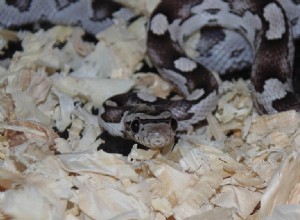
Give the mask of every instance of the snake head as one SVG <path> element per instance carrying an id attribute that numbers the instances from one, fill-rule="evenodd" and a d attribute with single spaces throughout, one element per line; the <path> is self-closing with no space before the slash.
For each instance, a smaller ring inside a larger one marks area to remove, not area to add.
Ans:
<path id="1" fill-rule="evenodd" d="M 128 113 L 124 121 L 125 125 L 125 129 L 126 137 L 131 139 L 143 145 L 144 146 L 152 149 L 163 148 L 163 152 L 166 149 L 170 149 L 173 147 L 177 126 L 177 121 L 173 117 L 171 112 L 167 110 L 163 109 L 158 109 L 151 107 L 153 108 L 138 108 L 133 111 Z"/>

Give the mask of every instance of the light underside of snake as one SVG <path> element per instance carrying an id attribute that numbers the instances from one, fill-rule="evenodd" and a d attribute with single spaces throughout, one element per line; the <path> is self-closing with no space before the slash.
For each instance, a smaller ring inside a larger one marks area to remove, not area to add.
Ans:
<path id="1" fill-rule="evenodd" d="M 170 148 L 173 144 L 176 130 L 183 131 L 202 121 L 216 108 L 218 97 L 217 91 L 218 85 L 211 71 L 226 74 L 240 71 L 251 67 L 251 80 L 253 87 L 253 100 L 258 111 L 270 114 L 291 109 L 300 110 L 300 98 L 293 90 L 292 83 L 293 73 L 295 42 L 300 36 L 300 2 L 295 0 L 280 0 L 276 1 L 266 0 L 162 0 L 149 18 L 147 43 L 148 55 L 161 76 L 171 82 L 178 91 L 184 98 L 180 100 L 165 100 L 149 95 L 136 92 L 132 92 L 115 96 L 104 102 L 99 113 L 99 124 L 111 134 L 131 139 L 150 148 Z M 0 28 L 9 28 L 43 20 L 61 24 L 74 25 L 81 25 L 86 31 L 94 34 L 113 24 L 112 14 L 118 15 L 128 19 L 132 16 L 132 12 L 109 0 L 98 1 L 76 0 L 0 0 Z M 196 33 L 200 34 L 196 56 L 188 57 L 184 49 L 186 38 Z"/>

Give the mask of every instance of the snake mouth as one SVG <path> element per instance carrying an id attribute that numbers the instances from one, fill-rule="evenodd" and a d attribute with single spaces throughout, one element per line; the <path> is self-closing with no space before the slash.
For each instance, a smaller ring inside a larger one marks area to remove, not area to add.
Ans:
<path id="1" fill-rule="evenodd" d="M 172 128 L 171 124 L 162 123 L 160 124 L 150 125 L 146 126 L 144 130 L 139 133 L 140 137 L 139 139 L 140 141 L 139 142 L 149 148 L 154 149 L 160 148 L 164 148 L 167 146 L 173 145 L 175 136 L 175 132 Z"/>
<path id="2" fill-rule="evenodd" d="M 136 128 L 136 125 L 132 126 L 136 129 L 132 129 L 137 132 L 133 132 L 131 129 L 127 134 L 129 135 L 127 137 L 150 149 L 161 149 L 166 147 L 167 146 L 173 145 L 175 137 L 176 131 L 175 132 L 171 123 L 167 123 L 163 122 L 161 123 L 152 123 L 142 124 L 142 122 L 139 126 L 139 129 Z"/>
<path id="3" fill-rule="evenodd" d="M 162 132 L 162 131 L 157 130 L 151 133 L 147 136 L 147 140 L 144 140 L 144 143 L 147 143 L 147 146 L 152 149 L 160 149 L 162 154 L 166 154 L 170 152 L 172 150 L 175 140 L 175 133 L 171 132 L 168 132 L 167 134 L 166 130 Z M 170 131 L 170 128 L 168 128 L 168 131 Z"/>
<path id="4" fill-rule="evenodd" d="M 170 136 L 165 134 L 165 132 L 161 132 L 157 131 L 159 132 L 155 132 L 149 133 L 148 137 L 147 135 L 147 140 L 150 146 L 152 146 L 152 148 L 162 148 L 167 145 L 169 144 L 171 138 L 170 137 Z"/>

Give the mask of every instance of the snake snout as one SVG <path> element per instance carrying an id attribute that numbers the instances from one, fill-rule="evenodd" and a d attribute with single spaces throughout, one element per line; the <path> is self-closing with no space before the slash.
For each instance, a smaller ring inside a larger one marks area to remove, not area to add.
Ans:
<path id="1" fill-rule="evenodd" d="M 152 148 L 163 148 L 167 146 L 172 145 L 174 141 L 175 132 L 172 129 L 168 124 L 160 124 L 159 126 L 155 126 L 150 130 L 149 131 L 147 135 L 147 141 L 151 147 Z"/>
<path id="2" fill-rule="evenodd" d="M 167 136 L 162 134 L 158 132 L 153 132 L 149 134 L 149 139 L 150 145 L 156 148 L 160 148 L 166 145 L 169 141 Z"/>

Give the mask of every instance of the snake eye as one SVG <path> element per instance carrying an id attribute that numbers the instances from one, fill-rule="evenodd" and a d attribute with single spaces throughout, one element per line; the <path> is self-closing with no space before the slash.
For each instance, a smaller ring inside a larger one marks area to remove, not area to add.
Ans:
<path id="1" fill-rule="evenodd" d="M 171 118 L 171 127 L 173 130 L 174 131 L 177 129 L 178 125 L 177 121 L 173 118 Z"/>
<path id="2" fill-rule="evenodd" d="M 137 133 L 139 130 L 140 123 L 139 120 L 136 119 L 132 121 L 134 122 L 131 123 L 131 130 L 135 133 Z"/>

